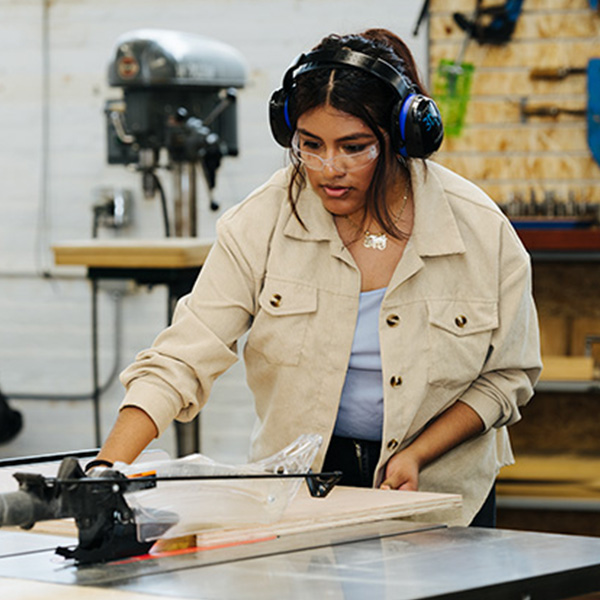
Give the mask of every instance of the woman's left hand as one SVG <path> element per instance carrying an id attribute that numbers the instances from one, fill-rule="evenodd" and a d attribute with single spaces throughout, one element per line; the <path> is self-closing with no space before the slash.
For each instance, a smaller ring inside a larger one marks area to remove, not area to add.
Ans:
<path id="1" fill-rule="evenodd" d="M 433 421 L 404 449 L 391 457 L 388 461 L 385 472 L 385 479 L 381 485 L 380 489 L 393 489 L 417 491 L 420 470 L 439 457 L 463 442 L 484 431 L 485 427 L 483 421 L 476 411 L 466 404 L 458 400 Z"/>
<path id="2" fill-rule="evenodd" d="M 405 450 L 396 454 L 390 458 L 386 466 L 385 475 L 385 479 L 379 488 L 383 489 L 388 489 L 418 491 L 419 467 L 418 461 L 413 457 L 409 451 Z"/>

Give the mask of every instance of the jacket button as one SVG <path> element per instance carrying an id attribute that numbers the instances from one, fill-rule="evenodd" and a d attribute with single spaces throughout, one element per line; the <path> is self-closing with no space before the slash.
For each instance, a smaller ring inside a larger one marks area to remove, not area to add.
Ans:
<path id="1" fill-rule="evenodd" d="M 465 326 L 467 322 L 467 317 L 463 315 L 460 315 L 455 318 L 455 323 L 457 327 L 461 328 Z"/>
<path id="2" fill-rule="evenodd" d="M 397 314 L 392 314 L 387 317 L 386 322 L 388 326 L 393 327 L 397 326 L 400 322 L 400 318 Z"/>
<path id="3" fill-rule="evenodd" d="M 391 439 L 387 444 L 387 449 L 391 451 L 395 450 L 398 447 L 399 443 L 396 439 Z"/>
<path id="4" fill-rule="evenodd" d="M 392 376 L 390 379 L 390 385 L 393 387 L 397 387 L 401 385 L 402 383 L 402 378 L 399 376 Z"/>
<path id="5" fill-rule="evenodd" d="M 275 307 L 279 307 L 281 303 L 282 297 L 280 294 L 273 294 L 273 295 L 269 301 L 271 306 Z"/>

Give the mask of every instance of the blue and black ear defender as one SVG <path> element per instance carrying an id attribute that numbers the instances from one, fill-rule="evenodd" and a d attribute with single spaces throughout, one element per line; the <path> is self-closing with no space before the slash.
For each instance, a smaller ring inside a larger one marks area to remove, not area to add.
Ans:
<path id="1" fill-rule="evenodd" d="M 291 122 L 290 105 L 293 101 L 293 96 L 296 78 L 302 74 L 316 69 L 331 68 L 336 66 L 355 68 L 371 74 L 386 83 L 398 99 L 392 111 L 389 130 L 392 147 L 397 153 L 406 158 L 426 158 L 439 148 L 443 139 L 443 127 L 440 112 L 434 101 L 430 98 L 418 93 L 409 78 L 388 62 L 362 53 L 344 48 L 337 50 L 319 50 L 300 55 L 287 70 L 283 78 L 282 87 L 274 91 L 269 102 L 269 116 L 271 131 L 276 142 L 284 147 L 290 147 L 295 125 Z"/>

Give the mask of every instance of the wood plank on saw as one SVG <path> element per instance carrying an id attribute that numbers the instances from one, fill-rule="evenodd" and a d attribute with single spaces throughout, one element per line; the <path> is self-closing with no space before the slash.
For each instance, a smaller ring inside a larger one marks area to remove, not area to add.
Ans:
<path id="1" fill-rule="evenodd" d="M 197 546 L 206 546 L 240 542 L 270 537 L 301 533 L 354 524 L 395 518 L 410 517 L 436 510 L 459 510 L 463 501 L 460 495 L 360 488 L 336 486 L 326 498 L 312 498 L 304 485 L 300 490 L 279 521 L 271 524 L 215 530 L 197 534 Z"/>

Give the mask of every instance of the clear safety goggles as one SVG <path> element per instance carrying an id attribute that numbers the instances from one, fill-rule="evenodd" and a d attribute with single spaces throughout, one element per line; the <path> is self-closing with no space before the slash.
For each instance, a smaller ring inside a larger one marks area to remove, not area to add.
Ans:
<path id="1" fill-rule="evenodd" d="M 350 150 L 346 150 L 327 159 L 322 158 L 319 154 L 314 153 L 301 148 L 301 142 L 297 133 L 292 138 L 291 148 L 294 155 L 306 168 L 317 171 L 323 171 L 327 165 L 339 172 L 350 172 L 359 170 L 364 168 L 375 160 L 379 154 L 379 146 L 378 142 L 369 144 L 367 148 L 354 152 Z"/>

